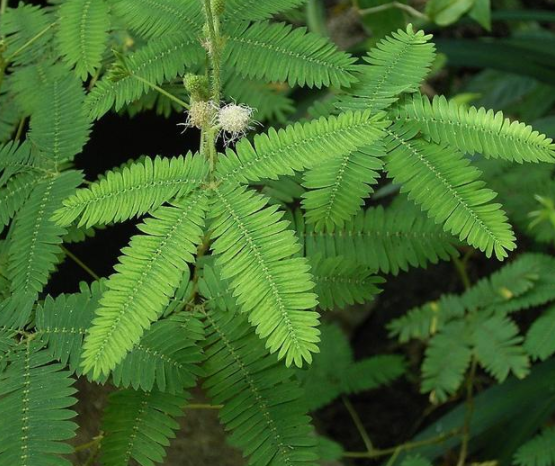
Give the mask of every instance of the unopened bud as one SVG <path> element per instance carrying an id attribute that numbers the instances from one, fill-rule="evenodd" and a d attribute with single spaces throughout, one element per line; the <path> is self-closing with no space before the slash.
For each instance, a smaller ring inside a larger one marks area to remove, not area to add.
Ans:
<path id="1" fill-rule="evenodd" d="M 192 97 L 193 100 L 208 100 L 209 94 L 209 85 L 207 77 L 205 76 L 191 74 L 187 74 L 184 78 L 184 85 L 186 89 Z"/>
<path id="2" fill-rule="evenodd" d="M 212 0 L 211 2 L 211 6 L 213 14 L 219 16 L 223 14 L 225 10 L 225 0 Z"/>

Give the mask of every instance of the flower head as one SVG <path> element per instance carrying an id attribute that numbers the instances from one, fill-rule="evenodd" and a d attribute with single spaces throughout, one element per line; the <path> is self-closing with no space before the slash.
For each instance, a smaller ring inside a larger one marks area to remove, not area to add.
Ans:
<path id="1" fill-rule="evenodd" d="M 223 134 L 225 143 L 227 144 L 237 140 L 244 136 L 248 130 L 252 129 L 252 117 L 254 110 L 249 106 L 241 104 L 228 104 L 218 110 L 216 123 L 220 128 Z"/>

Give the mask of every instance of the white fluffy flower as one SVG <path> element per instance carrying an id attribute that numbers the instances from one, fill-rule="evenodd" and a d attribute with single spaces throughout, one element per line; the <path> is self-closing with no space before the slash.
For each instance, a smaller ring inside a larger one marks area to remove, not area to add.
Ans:
<path id="1" fill-rule="evenodd" d="M 214 106 L 211 102 L 201 101 L 197 101 L 192 103 L 190 108 L 187 114 L 187 119 L 185 123 L 179 123 L 178 126 L 185 126 L 184 130 L 194 127 L 200 129 L 211 123 L 214 113 Z"/>
<path id="2" fill-rule="evenodd" d="M 246 105 L 228 104 L 218 110 L 216 123 L 220 128 L 224 136 L 224 141 L 226 144 L 239 139 L 244 136 L 249 129 L 252 129 L 252 117 L 254 110 Z"/>

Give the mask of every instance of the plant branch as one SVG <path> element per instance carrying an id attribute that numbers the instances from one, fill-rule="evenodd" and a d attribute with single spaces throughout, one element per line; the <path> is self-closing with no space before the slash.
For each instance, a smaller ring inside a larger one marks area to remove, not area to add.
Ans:
<path id="1" fill-rule="evenodd" d="M 375 451 L 371 440 L 361 420 L 349 399 L 343 395 L 342 400 L 354 423 L 366 447 L 368 452 Z"/>
<path id="2" fill-rule="evenodd" d="M 74 451 L 77 452 L 90 449 L 96 446 L 100 443 L 103 438 L 103 434 L 101 433 L 97 436 L 93 437 L 93 440 L 84 444 L 79 445 L 74 448 Z"/>
<path id="3" fill-rule="evenodd" d="M 455 430 L 424 440 L 409 442 L 393 447 L 385 449 L 375 449 L 369 452 L 346 452 L 342 455 L 347 458 L 377 458 L 394 454 L 398 454 L 402 451 L 410 450 L 425 446 L 442 443 L 448 439 L 460 434 L 460 429 L 455 429 Z"/>
<path id="4" fill-rule="evenodd" d="M 165 96 L 171 100 L 182 106 L 183 108 L 187 109 L 191 108 L 189 104 L 170 93 L 165 90 L 159 86 L 139 76 L 131 74 L 130 76 L 147 85 L 161 94 Z"/>
<path id="5" fill-rule="evenodd" d="M 83 262 L 74 254 L 65 247 L 63 246 L 61 247 L 64 253 L 69 257 L 95 280 L 99 280 L 100 278 L 101 277 L 97 274 Z"/>
<path id="6" fill-rule="evenodd" d="M 199 410 L 203 409 L 212 410 L 218 410 L 223 408 L 223 405 L 215 405 L 207 404 L 198 403 L 194 404 L 189 404 L 185 406 L 185 409 Z"/>
<path id="7" fill-rule="evenodd" d="M 16 56 L 39 39 L 45 34 L 53 27 L 57 24 L 57 20 L 56 22 L 52 23 L 30 39 L 5 59 L 6 65 L 10 63 Z"/>
<path id="8" fill-rule="evenodd" d="M 463 428 L 462 429 L 462 433 L 461 448 L 458 461 L 456 466 L 464 466 L 468 452 L 468 446 L 470 438 L 470 424 L 474 408 L 474 402 L 473 389 L 477 366 L 477 360 L 475 356 L 472 359 L 471 367 L 469 375 L 467 379 L 466 396 L 466 408 Z"/>
<path id="9" fill-rule="evenodd" d="M 388 10 L 394 8 L 402 10 L 415 17 L 426 20 L 429 20 L 428 16 L 412 7 L 408 5 L 395 1 L 389 3 L 373 7 L 362 9 L 355 7 L 361 16 L 377 13 Z"/>

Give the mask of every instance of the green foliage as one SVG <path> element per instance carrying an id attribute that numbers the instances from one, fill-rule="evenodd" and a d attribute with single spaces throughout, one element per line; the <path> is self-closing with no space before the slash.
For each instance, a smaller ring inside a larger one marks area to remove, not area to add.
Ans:
<path id="1" fill-rule="evenodd" d="M 423 374 L 422 391 L 431 393 L 432 400 L 441 402 L 457 392 L 472 359 L 501 383 L 511 373 L 518 378 L 524 378 L 529 372 L 530 358 L 547 357 L 553 351 L 547 335 L 552 318 L 549 311 L 534 323 L 525 340 L 510 314 L 555 300 L 554 278 L 550 272 L 555 268 L 553 257 L 536 254 L 526 254 L 481 281 L 460 296 L 445 295 L 439 300 L 411 310 L 405 315 L 392 321 L 389 325 L 390 333 L 402 342 L 415 338 L 428 341 L 422 370 Z"/>
<path id="2" fill-rule="evenodd" d="M 17 8 L 8 8 L 2 18 L 0 26 L 0 34 L 5 37 L 7 55 L 8 61 L 18 65 L 27 64 L 40 58 L 53 36 L 52 29 L 52 25 L 56 20 L 45 9 L 38 6 L 26 5 L 20 2 Z M 32 43 L 28 43 L 33 39 Z"/>
<path id="3" fill-rule="evenodd" d="M 421 139 L 408 140 L 413 134 L 413 129 L 409 125 L 395 128 L 390 134 L 389 147 L 390 152 L 386 160 L 386 168 L 395 183 L 402 184 L 401 192 L 408 192 L 408 197 L 423 208 L 435 222 L 444 224 L 444 229 L 485 253 L 487 257 L 494 255 L 501 260 L 516 247 L 514 235 L 500 204 L 490 202 L 497 195 L 491 190 L 483 187 L 484 183 L 479 179 L 480 173 L 459 151 L 451 147 L 433 144 Z"/>
<path id="4" fill-rule="evenodd" d="M 322 156 L 333 159 L 370 144 L 383 135 L 382 129 L 386 124 L 379 115 L 371 116 L 369 112 L 346 112 L 338 116 L 324 117 L 305 124 L 296 123 L 278 131 L 272 129 L 266 134 L 256 135 L 252 144 L 246 139 L 237 144 L 235 150 L 227 149 L 226 156 L 219 160 L 217 174 L 223 180 L 232 180 L 241 182 L 256 181 L 265 178 L 275 179 L 281 175 L 292 175 L 296 172 L 311 167 L 322 160 Z"/>
<path id="5" fill-rule="evenodd" d="M 335 158 L 308 171 L 305 176 L 303 186 L 310 190 L 303 195 L 303 206 L 307 223 L 316 223 L 316 230 L 327 228 L 333 230 L 334 225 L 341 227 L 364 206 L 364 199 L 370 196 L 373 191 L 372 185 L 376 184 L 384 162 L 385 148 L 380 141 L 357 152 L 348 152 L 342 157 Z"/>
<path id="6" fill-rule="evenodd" d="M 180 416 L 186 401 L 185 394 L 174 395 L 157 391 L 145 392 L 130 390 L 121 390 L 111 394 L 102 423 L 102 429 L 105 433 L 105 437 L 102 442 L 101 455 L 102 462 L 107 466 L 126 465 L 133 459 L 143 466 L 151 466 L 164 460 L 165 454 L 165 449 L 169 444 L 169 439 L 174 438 L 179 425 L 175 418 Z"/>
<path id="7" fill-rule="evenodd" d="M 44 94 L 34 110 L 30 125 L 29 139 L 44 156 L 51 158 L 58 164 L 70 160 L 82 150 L 88 139 L 90 128 L 83 109 L 83 103 L 85 98 L 84 91 L 76 78 L 68 76 L 48 83 L 43 89 Z"/>
<path id="8" fill-rule="evenodd" d="M 244 319 L 237 315 L 210 312 L 206 316 L 206 360 L 204 367 L 207 377 L 204 386 L 213 402 L 225 405 L 220 412 L 220 419 L 231 433 L 229 439 L 232 445 L 239 447 L 250 459 L 249 464 L 254 465 L 287 464 L 294 465 L 313 464 L 317 458 L 315 448 L 315 439 L 311 434 L 311 429 L 305 407 L 301 401 L 302 392 L 289 371 L 266 352 L 261 341 L 252 331 Z"/>
<path id="9" fill-rule="evenodd" d="M 323 259 L 319 256 L 310 257 L 313 276 L 316 285 L 315 291 L 319 299 L 319 307 L 325 310 L 331 310 L 335 308 L 342 309 L 348 305 L 363 304 L 381 291 L 377 286 L 385 281 L 379 277 L 371 275 L 371 271 L 363 266 L 359 266 L 354 262 L 339 256 Z"/>
<path id="10" fill-rule="evenodd" d="M 148 39 L 156 38 L 175 33 L 180 33 L 192 41 L 201 31 L 203 21 L 200 3 L 195 1 L 167 0 L 108 0 L 114 14 L 123 21 L 130 30 L 142 37 Z"/>
<path id="11" fill-rule="evenodd" d="M 229 279 L 243 311 L 248 313 L 249 321 L 257 327 L 257 332 L 261 338 L 267 338 L 266 346 L 272 354 L 277 351 L 280 359 L 285 357 L 286 364 L 302 365 L 303 360 L 311 361 L 311 353 L 317 351 L 319 314 L 307 310 L 317 305 L 316 296 L 312 291 L 314 284 L 309 273 L 310 268 L 306 259 L 293 256 L 301 249 L 292 231 L 287 229 L 287 223 L 281 219 L 282 215 L 275 206 L 266 207 L 268 199 L 231 184 L 215 189 L 211 227 L 214 240 L 213 247 L 217 263 L 222 269 L 222 278 Z"/>
<path id="12" fill-rule="evenodd" d="M 47 346 L 46 350 L 51 354 L 52 358 L 61 362 L 64 366 L 68 366 L 72 373 L 81 374 L 80 362 L 83 340 L 89 328 L 100 298 L 105 289 L 103 282 L 94 282 L 90 288 L 82 282 L 80 293 L 61 295 L 54 299 L 50 296 L 46 297 L 44 303 L 37 308 L 36 321 L 36 330 L 41 339 Z"/>
<path id="13" fill-rule="evenodd" d="M 555 158 L 555 145 L 551 139 L 533 130 L 531 126 L 505 118 L 502 112 L 495 112 L 458 105 L 442 96 L 436 97 L 431 101 L 426 97 L 417 94 L 402 104 L 396 114 L 401 120 L 414 123 L 425 136 L 438 144 L 447 143 L 463 152 L 470 154 L 479 153 L 486 157 L 499 158 L 519 162 L 553 162 Z"/>
<path id="14" fill-rule="evenodd" d="M 199 187 L 208 174 L 208 167 L 204 159 L 191 154 L 170 159 L 157 157 L 153 159 L 146 157 L 139 162 L 124 167 L 120 170 L 110 171 L 99 181 L 78 191 L 64 201 L 64 207 L 57 211 L 54 217 L 58 224 L 68 226 L 79 217 L 78 226 L 104 225 L 114 222 L 121 222 L 146 213 L 175 198 L 181 198 L 194 189 Z"/>
<path id="15" fill-rule="evenodd" d="M 263 22 L 251 24 L 244 22 L 227 31 L 226 65 L 245 77 L 263 79 L 274 82 L 286 82 L 290 85 L 297 85 L 320 88 L 324 86 L 348 87 L 355 79 L 352 73 L 354 69 L 352 57 L 345 53 L 338 51 L 336 47 L 319 35 L 307 32 L 305 28 L 294 28 L 284 23 L 275 23 Z"/>
<path id="16" fill-rule="evenodd" d="M 552 426 L 551 428 L 546 428 L 543 432 L 532 439 L 519 448 L 514 457 L 513 464 L 520 466 L 549 466 L 555 463 L 555 430 Z"/>
<path id="17" fill-rule="evenodd" d="M 16 217 L 13 227 L 13 240 L 10 244 L 9 253 L 9 261 L 7 270 L 12 296 L 0 304 L 2 314 L 0 321 L 4 325 L 22 327 L 28 322 L 33 302 L 46 284 L 50 275 L 54 270 L 59 258 L 61 241 L 67 230 L 54 223 L 51 219 L 52 214 L 64 198 L 74 191 L 81 181 L 81 174 L 76 171 L 68 171 L 61 174 L 47 178 L 36 185 Z"/>
<path id="18" fill-rule="evenodd" d="M 230 21 L 248 20 L 255 21 L 263 20 L 271 18 L 275 14 L 296 8 L 306 3 L 306 0 L 225 0 L 225 6 L 223 18 Z"/>
<path id="19" fill-rule="evenodd" d="M 373 48 L 364 60 L 368 63 L 357 68 L 360 74 L 360 80 L 346 96 L 341 98 L 337 106 L 342 109 L 372 109 L 373 111 L 385 109 L 398 100 L 399 96 L 404 93 L 410 93 L 418 91 L 419 86 L 429 72 L 432 63 L 435 57 L 435 46 L 429 42 L 431 35 L 426 35 L 421 31 L 414 32 L 410 24 L 406 31 L 399 30 L 381 41 Z"/>
<path id="20" fill-rule="evenodd" d="M 197 377 L 203 373 L 197 366 L 204 359 L 198 342 L 204 341 L 204 331 L 202 322 L 194 315 L 181 313 L 154 323 L 133 349 L 113 371 L 113 382 L 116 386 L 131 387 L 135 390 L 151 391 L 155 388 L 161 392 L 173 394 L 179 394 L 185 389 L 189 389 L 195 386 Z"/>
<path id="21" fill-rule="evenodd" d="M 102 435 L 81 447 L 105 465 L 160 464 L 199 377 L 231 441 L 254 466 L 315 465 L 321 459 L 339 460 L 342 456 L 377 458 L 392 452 L 402 466 L 429 466 L 428 458 L 414 445 L 348 453 L 312 428 L 308 414 L 341 397 L 388 385 L 407 371 L 403 350 L 383 341 L 377 328 L 371 356 L 357 361 L 342 330 L 320 319 L 345 322 L 379 294 L 384 274 L 391 275 L 463 256 L 455 264 L 466 286 L 487 261 L 474 257 L 474 248 L 503 261 L 516 246 L 511 225 L 543 243 L 531 247 L 544 253 L 524 253 L 462 293 L 444 295 L 393 320 L 388 331 L 402 342 L 419 339 L 407 352 L 408 385 L 415 380 L 414 367 L 422 366 L 421 390 L 435 403 L 457 398 L 464 383 L 467 395 L 497 381 L 513 388 L 512 378 L 527 378 L 532 361 L 550 359 L 554 352 L 555 262 L 546 246 L 555 238 L 554 154 L 553 141 L 530 127 L 492 111 L 465 106 L 474 95 L 428 98 L 427 74 L 440 68 L 430 36 L 408 25 L 380 41 L 392 21 L 402 22 L 404 13 L 420 15 L 406 2 L 361 1 L 356 7 L 372 30 L 376 46 L 363 57 L 367 42 L 341 48 L 314 30 L 335 37 L 341 9 L 330 10 L 329 23 L 314 15 L 315 1 L 303 10 L 304 0 L 50 0 L 47 7 L 0 5 L 0 412 L 0 465 L 64 465 L 77 426 L 71 422 L 74 389 L 71 377 L 115 387 L 103 416 Z M 93 123 L 112 110 L 129 118 L 151 111 L 168 119 L 185 111 L 181 126 L 200 134 L 199 150 L 175 157 L 142 156 L 116 167 L 89 183 L 79 170 Z M 116 236 L 111 224 L 138 220 L 138 232 L 122 250 L 112 275 L 100 278 L 83 260 L 63 244 L 93 240 L 102 246 Z M 508 86 L 524 86 L 502 105 L 491 95 L 492 106 L 512 116 L 531 120 L 543 116 L 554 100 L 545 89 L 517 79 Z M 487 1 L 478 0 L 461 10 L 459 2 L 430 2 L 428 14 L 439 23 L 464 12 L 487 24 Z M 507 429 L 514 450 L 500 453 L 500 462 L 543 426 L 551 413 L 529 409 L 521 427 Z M 95 279 L 73 291 L 62 280 L 70 259 Z M 464 429 L 425 447 L 447 448 L 478 431 L 468 418 Z M 517 456 L 517 465 L 549 464 L 534 443 Z M 447 277 L 430 286 L 439 297 L 441 285 L 454 289 Z M 383 319 L 380 300 L 372 307 L 372 322 Z M 250 137 L 261 120 L 269 127 Z M 547 407 L 553 396 L 535 395 Z M 543 162 L 515 168 L 511 163 Z"/>
<path id="22" fill-rule="evenodd" d="M 3 420 L 0 426 L 0 434 L 3 441 L 0 447 L 0 464 L 5 465 L 38 466 L 55 464 L 70 466 L 70 462 L 58 455 L 72 453 L 72 448 L 63 441 L 74 437 L 77 425 L 71 420 L 76 414 L 69 409 L 77 400 L 72 396 L 76 391 L 68 371 L 64 371 L 61 364 L 53 363 L 49 353 L 42 350 L 40 344 L 30 341 L 23 344 L 9 357 L 10 365 L 0 376 L 0 408 L 3 414 Z"/>
<path id="23" fill-rule="evenodd" d="M 197 246 L 201 240 L 207 201 L 205 193 L 196 193 L 170 206 L 157 209 L 139 227 L 143 235 L 134 236 L 128 248 L 123 249 L 117 271 L 106 283 L 107 290 L 101 300 L 91 327 L 83 346 L 83 370 L 86 374 L 91 370 L 94 378 L 107 374 L 117 365 L 139 340 L 151 323 L 159 318 L 179 284 L 183 274 L 189 271 L 189 264 L 193 262 Z"/>
<path id="24" fill-rule="evenodd" d="M 381 207 L 371 208 L 361 212 L 341 229 L 318 231 L 311 224 L 306 224 L 298 211 L 295 216 L 296 229 L 304 246 L 304 254 L 310 256 L 321 254 L 325 257 L 342 256 L 373 271 L 380 271 L 396 275 L 401 271 L 406 271 L 410 267 L 424 267 L 430 262 L 435 264 L 440 260 L 448 260 L 450 256 L 457 255 L 455 239 L 442 231 L 441 228 L 428 221 L 407 203 L 399 203 L 385 209 Z"/>
<path id="25" fill-rule="evenodd" d="M 555 324 L 555 307 L 552 306 L 551 308 L 547 310 L 537 319 L 533 323 L 526 335 L 526 339 L 524 345 L 526 350 L 531 357 L 543 360 L 547 359 L 555 353 L 555 343 L 552 337 Z"/>
<path id="26" fill-rule="evenodd" d="M 183 74 L 187 67 L 194 65 L 201 60 L 201 49 L 199 45 L 186 35 L 180 32 L 170 35 L 165 35 L 153 40 L 133 53 L 121 58 L 113 64 L 108 73 L 99 81 L 88 95 L 86 101 L 86 107 L 91 118 L 98 119 L 111 109 L 119 110 L 125 105 L 135 101 L 150 89 L 150 85 L 144 81 L 157 85 Z"/>
<path id="27" fill-rule="evenodd" d="M 390 383 L 402 375 L 405 371 L 405 363 L 402 357 L 395 355 L 381 355 L 355 361 L 348 340 L 340 328 L 335 325 L 325 324 L 322 328 L 322 333 L 320 345 L 320 353 L 315 356 L 313 364 L 306 370 L 299 371 L 298 375 L 305 390 L 305 403 L 310 410 L 316 410 L 328 404 L 341 395 L 347 395 L 377 388 Z"/>
<path id="28" fill-rule="evenodd" d="M 58 31 L 58 44 L 61 54 L 68 65 L 75 68 L 75 72 L 82 80 L 86 80 L 89 75 L 93 75 L 100 68 L 107 43 L 110 17 L 107 5 L 104 0 L 69 0 L 60 7 L 59 14 L 62 19 Z"/>

